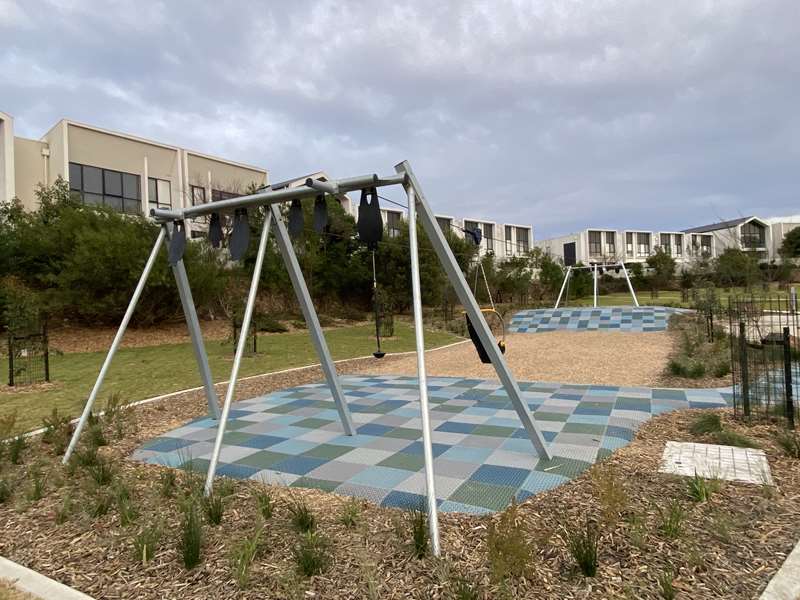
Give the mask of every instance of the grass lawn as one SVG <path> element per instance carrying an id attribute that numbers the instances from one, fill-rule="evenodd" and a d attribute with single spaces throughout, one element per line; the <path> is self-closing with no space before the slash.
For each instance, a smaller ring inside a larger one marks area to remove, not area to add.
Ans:
<path id="1" fill-rule="evenodd" d="M 118 351 L 98 396 L 96 407 L 100 411 L 111 392 L 119 392 L 124 402 L 130 402 L 183 389 L 202 385 L 190 343 L 136 348 L 126 348 Z M 34 389 L 12 393 L 0 393 L 0 418 L 17 411 L 17 431 L 26 431 L 41 426 L 42 419 L 56 407 L 63 414 L 79 416 L 98 374 L 106 352 L 51 355 L 51 372 L 55 386 L 49 389 Z M 259 354 L 244 357 L 240 370 L 240 377 L 317 363 L 317 358 L 307 330 L 283 334 L 259 337 Z M 375 350 L 374 325 L 365 325 L 326 330 L 326 338 L 334 360 L 370 355 Z M 205 344 L 214 381 L 227 381 L 232 366 L 233 348 L 218 341 L 210 341 Z M 395 338 L 382 341 L 382 349 L 390 353 L 415 350 L 413 328 L 407 324 L 395 323 Z M 430 330 L 425 333 L 426 348 L 441 346 L 460 339 L 448 333 Z"/>
<path id="2" fill-rule="evenodd" d="M 637 295 L 640 305 L 645 306 L 653 305 L 658 306 L 670 306 L 692 308 L 691 295 L 688 302 L 681 302 L 681 292 L 674 290 L 662 290 L 658 292 L 658 297 L 652 298 L 649 290 L 636 290 Z M 626 292 L 598 295 L 598 306 L 618 306 L 633 305 L 630 293 Z M 744 288 L 732 288 L 728 291 L 721 289 L 717 289 L 718 299 L 725 304 L 731 295 L 749 295 Z M 570 297 L 567 302 L 562 302 L 562 306 L 592 306 L 593 302 L 592 294 L 577 299 Z M 774 296 L 787 297 L 787 292 L 772 288 L 767 294 Z M 765 293 L 759 289 L 753 292 L 756 298 Z"/>

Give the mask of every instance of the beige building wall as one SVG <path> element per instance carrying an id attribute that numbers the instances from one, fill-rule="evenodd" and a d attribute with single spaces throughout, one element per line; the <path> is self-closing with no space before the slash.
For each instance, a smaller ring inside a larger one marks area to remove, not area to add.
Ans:
<path id="1" fill-rule="evenodd" d="M 48 158 L 42 154 L 47 151 L 47 145 L 43 142 L 17 137 L 14 141 L 15 188 L 17 197 L 22 203 L 26 210 L 36 210 L 38 207 L 35 196 L 36 186 L 46 180 Z"/>
<path id="2" fill-rule="evenodd" d="M 15 197 L 14 135 L 14 130 L 13 119 L 10 115 L 0 112 L 0 202 L 9 201 Z"/>
<path id="3" fill-rule="evenodd" d="M 49 156 L 47 160 L 47 180 L 48 185 L 54 183 L 60 176 L 66 180 L 68 177 L 68 144 L 67 140 L 68 130 L 67 121 L 62 119 L 41 138 L 41 141 L 45 143 L 49 150 Z"/>

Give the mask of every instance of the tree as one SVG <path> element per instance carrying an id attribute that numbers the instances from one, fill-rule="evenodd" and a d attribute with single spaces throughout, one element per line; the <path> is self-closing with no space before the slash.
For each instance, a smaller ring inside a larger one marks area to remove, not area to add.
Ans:
<path id="1" fill-rule="evenodd" d="M 724 287 L 743 286 L 749 289 L 761 279 L 761 275 L 757 255 L 735 248 L 728 248 L 714 261 L 714 272 L 719 285 Z"/>
<path id="2" fill-rule="evenodd" d="M 785 259 L 792 259 L 800 257 L 800 227 L 795 227 L 786 234 L 780 247 L 779 252 L 780 256 Z"/>
<path id="3" fill-rule="evenodd" d="M 652 270 L 651 281 L 654 290 L 666 287 L 673 281 L 676 266 L 676 262 L 674 258 L 659 246 L 654 253 L 646 259 L 648 267 Z"/>
<path id="4" fill-rule="evenodd" d="M 542 254 L 539 256 L 533 256 L 534 266 L 539 267 L 539 280 L 543 288 L 555 298 L 559 291 L 563 282 L 564 276 L 564 271 L 561 265 L 554 260 L 549 254 Z"/>

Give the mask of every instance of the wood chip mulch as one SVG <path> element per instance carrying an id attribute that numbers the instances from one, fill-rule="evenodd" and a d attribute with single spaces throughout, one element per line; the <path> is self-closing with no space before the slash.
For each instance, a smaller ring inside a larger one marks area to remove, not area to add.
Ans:
<path id="1" fill-rule="evenodd" d="M 666 440 L 694 440 L 687 428 L 699 411 L 674 412 L 654 418 L 643 426 L 632 443 L 573 481 L 524 501 L 518 508 L 519 529 L 533 552 L 521 577 L 493 581 L 487 554 L 487 527 L 499 518 L 447 513 L 440 514 L 443 558 L 417 560 L 410 551 L 410 527 L 405 513 L 362 502 L 358 526 L 350 529 L 339 521 L 346 498 L 316 490 L 270 487 L 276 510 L 265 527 L 248 588 L 240 589 L 233 579 L 230 558 L 232 549 L 242 538 L 253 533 L 259 518 L 252 494 L 261 484 L 243 481 L 233 483 L 221 526 L 204 525 L 202 564 L 188 572 L 183 566 L 178 548 L 181 515 L 178 498 L 163 498 L 160 492 L 161 467 L 134 463 L 126 458 L 139 444 L 203 412 L 204 401 L 200 393 L 189 393 L 132 409 L 120 439 L 108 428 L 109 445 L 100 450 L 118 465 L 117 482 L 125 481 L 140 513 L 135 524 L 123 526 L 117 509 L 95 519 L 87 513 L 99 493 L 82 467 L 70 476 L 47 445 L 32 439 L 20 465 L 10 465 L 7 456 L 0 463 L 0 477 L 10 483 L 14 496 L 0 507 L 0 554 L 100 599 L 317 598 L 455 598 L 455 581 L 463 578 L 478 590 L 479 598 L 657 598 L 670 572 L 678 598 L 756 598 L 800 537 L 800 462 L 781 454 L 769 426 L 747 426 L 734 421 L 728 410 L 719 411 L 726 427 L 754 438 L 766 450 L 776 487 L 725 482 L 707 502 L 697 503 L 689 499 L 686 480 L 656 472 Z M 303 497 L 318 518 L 318 531 L 330 540 L 334 561 L 324 573 L 307 579 L 297 575 L 292 552 L 299 536 L 290 527 L 289 503 Z M 566 532 L 584 524 L 586 518 L 600 524 L 599 567 L 596 578 L 580 576 L 567 549 Z M 251 379 L 240 384 L 240 398 L 321 379 L 318 368 Z M 159 522 L 164 532 L 154 559 L 144 566 L 134 557 L 133 540 L 141 528 Z M 685 513 L 680 534 L 672 539 L 661 531 L 662 515 L 676 499 Z M 28 500 L 31 468 L 48 474 L 44 498 Z M 621 481 L 625 499 L 614 505 L 600 500 L 604 480 Z M 57 524 L 57 513 L 68 495 L 73 509 L 64 523 Z M 344 372 L 360 370 L 358 360 L 339 367 Z M 190 478 L 182 474 L 178 484 L 185 486 Z"/>

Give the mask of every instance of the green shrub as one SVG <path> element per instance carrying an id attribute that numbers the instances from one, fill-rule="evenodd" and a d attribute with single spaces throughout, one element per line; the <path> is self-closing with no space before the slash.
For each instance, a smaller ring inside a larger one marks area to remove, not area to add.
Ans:
<path id="1" fill-rule="evenodd" d="M 114 489 L 114 495 L 121 526 L 127 526 L 132 524 L 139 518 L 139 511 L 131 497 L 130 491 L 127 486 L 122 483 L 118 483 Z"/>
<path id="2" fill-rule="evenodd" d="M 89 446 L 80 447 L 74 452 L 73 456 L 76 463 L 77 464 L 83 467 L 91 467 L 97 465 L 99 460 L 97 452 L 97 447 L 93 445 L 87 445 Z"/>
<path id="3" fill-rule="evenodd" d="M 89 506 L 91 516 L 97 518 L 106 515 L 110 509 L 114 499 L 110 494 L 99 489 L 93 496 L 94 503 Z"/>
<path id="4" fill-rule="evenodd" d="M 88 467 L 89 474 L 94 482 L 99 486 L 108 486 L 112 481 L 116 472 L 114 466 L 106 459 L 98 457 L 95 464 Z"/>
<path id="5" fill-rule="evenodd" d="M 160 542 L 162 535 L 162 527 L 159 523 L 146 527 L 142 528 L 137 534 L 134 539 L 134 559 L 145 565 L 155 556 L 155 552 Z"/>
<path id="6" fill-rule="evenodd" d="M 258 526 L 252 535 L 241 540 L 233 549 L 231 556 L 231 568 L 238 586 L 243 589 L 246 587 L 249 581 L 251 566 L 258 551 L 262 530 L 262 526 Z"/>
<path id="7" fill-rule="evenodd" d="M 184 566 L 189 570 L 200 564 L 202 543 L 203 539 L 202 524 L 195 502 L 190 501 L 184 508 L 181 530 L 180 550 Z"/>
<path id="8" fill-rule="evenodd" d="M 791 458 L 800 459 L 800 434 L 793 432 L 778 432 L 775 437 L 776 442 L 786 455 Z"/>
<path id="9" fill-rule="evenodd" d="M 706 413 L 695 418 L 689 428 L 690 433 L 697 435 L 702 435 L 722 431 L 722 424 L 719 414 L 713 413 Z"/>
<path id="10" fill-rule="evenodd" d="M 97 448 L 108 445 L 104 433 L 102 424 L 98 422 L 91 425 L 87 428 L 88 444 L 91 446 Z"/>
<path id="11" fill-rule="evenodd" d="M 298 571 L 303 575 L 307 577 L 319 574 L 325 571 L 330 563 L 331 559 L 329 549 L 329 541 L 316 532 L 308 530 L 301 534 L 299 543 L 294 547 L 293 552 Z"/>
<path id="12" fill-rule="evenodd" d="M 584 527 L 571 530 L 567 529 L 567 545 L 570 553 L 584 576 L 589 577 L 593 577 L 596 575 L 598 563 L 598 552 L 599 530 L 598 525 L 587 518 Z"/>
<path id="13" fill-rule="evenodd" d="M 760 448 L 759 444 L 750 438 L 734 431 L 722 429 L 724 430 L 716 432 L 713 435 L 715 442 L 720 445 L 723 445 L 750 448 Z"/>
<path id="14" fill-rule="evenodd" d="M 11 463 L 17 465 L 22 463 L 22 454 L 27 446 L 26 438 L 20 434 L 12 439 L 9 443 L 7 441 L 9 457 Z"/>
<path id="15" fill-rule="evenodd" d="M 490 519 L 487 529 L 487 546 L 490 574 L 493 580 L 499 582 L 503 581 L 509 577 L 521 577 L 527 569 L 533 556 L 533 549 L 528 539 L 528 535 L 524 528 L 520 526 L 517 503 L 512 501 L 511 506 L 501 513 L 496 522 Z"/>
<path id="16" fill-rule="evenodd" d="M 219 494 L 212 493 L 203 497 L 202 502 L 203 507 L 207 520 L 210 524 L 215 526 L 221 524 L 224 513 L 224 504 L 223 499 Z"/>
<path id="17" fill-rule="evenodd" d="M 361 509 L 361 503 L 355 498 L 351 498 L 346 501 L 342 507 L 339 520 L 345 527 L 354 528 L 360 519 Z"/>
<path id="18" fill-rule="evenodd" d="M 46 481 L 46 477 L 42 472 L 37 469 L 33 469 L 28 473 L 31 481 L 31 486 L 27 494 L 27 499 L 32 502 L 38 501 L 44 496 Z"/>
<path id="19" fill-rule="evenodd" d="M 0 479 L 0 504 L 4 504 L 11 498 L 12 492 L 11 488 L 8 482 L 4 479 Z"/>
<path id="20" fill-rule="evenodd" d="M 673 499 L 670 504 L 667 510 L 665 511 L 658 507 L 661 519 L 660 529 L 668 538 L 676 538 L 681 535 L 685 516 L 684 510 L 680 503 L 677 499 Z"/>
<path id="21" fill-rule="evenodd" d="M 713 376 L 717 378 L 725 377 L 731 373 L 731 367 L 729 362 L 725 361 L 716 364 L 713 369 Z"/>
<path id="22" fill-rule="evenodd" d="M 304 500 L 300 500 L 292 501 L 289 505 L 289 511 L 292 524 L 295 529 L 300 532 L 310 532 L 314 530 L 316 526 L 316 518 L 307 504 Z"/>
<path id="23" fill-rule="evenodd" d="M 284 333 L 288 331 L 288 328 L 279 321 L 272 317 L 267 315 L 260 315 L 255 320 L 255 325 L 258 332 L 277 333 Z"/>
<path id="24" fill-rule="evenodd" d="M 268 491 L 256 490 L 254 496 L 259 514 L 264 520 L 268 520 L 272 517 L 273 511 L 273 505 L 271 496 Z"/>

